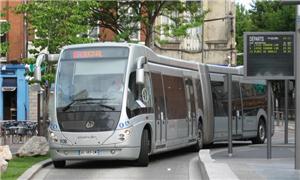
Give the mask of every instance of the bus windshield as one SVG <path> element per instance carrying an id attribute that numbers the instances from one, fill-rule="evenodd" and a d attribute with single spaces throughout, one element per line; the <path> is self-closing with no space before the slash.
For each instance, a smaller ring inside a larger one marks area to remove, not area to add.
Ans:
<path id="1" fill-rule="evenodd" d="M 74 116 L 78 117 L 78 121 L 86 121 L 94 118 L 98 118 L 102 115 L 96 112 L 115 112 L 121 110 L 122 99 L 124 86 L 124 80 L 128 56 L 128 48 L 93 48 L 95 49 L 88 48 L 84 49 L 67 50 L 62 54 L 59 66 L 56 84 L 56 104 L 58 119 L 61 126 L 63 121 L 77 121 L 76 118 L 71 119 L 70 120 L 66 114 L 72 114 L 72 112 L 81 113 L 82 117 Z M 84 118 L 88 116 L 88 120 Z M 115 122 L 110 124 L 117 124 Z"/>

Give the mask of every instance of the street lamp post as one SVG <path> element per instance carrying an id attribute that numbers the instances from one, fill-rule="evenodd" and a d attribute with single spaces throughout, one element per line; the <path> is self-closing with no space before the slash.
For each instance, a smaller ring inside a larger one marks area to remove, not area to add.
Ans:
<path id="1" fill-rule="evenodd" d="M 300 51 L 298 50 L 300 47 L 300 5 L 297 5 L 296 20 L 296 90 L 298 91 L 296 94 L 296 118 L 295 131 L 296 129 L 295 136 L 295 169 L 300 169 L 300 92 L 299 94 L 300 86 L 300 72 L 299 74 L 300 68 Z"/>
<path id="2" fill-rule="evenodd" d="M 300 47 L 300 1 L 298 0 L 281 0 L 282 3 L 288 5 L 297 5 L 296 14 L 296 26 L 295 30 L 296 40 L 296 65 L 296 111 L 295 130 L 295 169 L 299 170 L 300 168 L 300 93 L 297 93 L 300 89 L 300 72 L 299 74 L 300 68 L 300 51 L 298 50 Z"/>

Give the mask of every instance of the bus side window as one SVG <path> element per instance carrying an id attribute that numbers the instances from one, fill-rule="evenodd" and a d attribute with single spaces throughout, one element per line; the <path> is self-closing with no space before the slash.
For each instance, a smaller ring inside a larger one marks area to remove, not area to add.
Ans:
<path id="1" fill-rule="evenodd" d="M 187 116 L 187 104 L 186 100 L 185 91 L 184 81 L 182 77 L 163 75 L 164 88 L 165 92 L 166 103 L 167 111 L 167 115 L 168 119 L 185 119 Z"/>
<path id="2" fill-rule="evenodd" d="M 153 112 L 153 105 L 151 85 L 150 78 L 148 73 L 145 73 L 145 81 L 144 85 L 140 85 L 136 84 L 136 73 L 133 71 L 130 75 L 129 83 L 128 88 L 127 108 L 127 114 L 129 118 L 136 116 L 140 114 L 150 113 Z"/>
<path id="3" fill-rule="evenodd" d="M 196 87 L 197 93 L 196 91 L 197 94 L 198 100 L 197 104 L 198 102 L 198 107 L 203 110 L 203 98 L 201 84 L 200 80 L 197 79 L 195 82 L 196 82 Z"/>
<path id="4" fill-rule="evenodd" d="M 227 114 L 227 108 L 228 96 L 227 92 L 224 91 L 224 82 L 221 82 L 211 81 L 211 86 L 213 102 L 214 110 L 214 115 L 217 116 L 226 116 Z"/>

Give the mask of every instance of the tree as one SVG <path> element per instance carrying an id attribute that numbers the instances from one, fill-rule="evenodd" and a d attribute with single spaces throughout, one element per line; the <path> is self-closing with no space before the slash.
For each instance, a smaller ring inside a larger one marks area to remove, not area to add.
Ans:
<path id="1" fill-rule="evenodd" d="M 244 46 L 243 40 L 243 36 L 244 32 L 250 31 L 253 29 L 254 29 L 248 10 L 242 5 L 241 4 L 237 4 L 236 7 L 236 39 L 237 45 L 236 45 L 238 53 L 242 53 L 243 51 L 243 44 Z M 238 56 L 237 63 L 239 65 L 243 64 L 243 60 L 242 56 Z"/>
<path id="2" fill-rule="evenodd" d="M 10 23 L 8 22 L 1 22 L 0 35 L 1 39 L 10 29 Z M 8 51 L 9 46 L 8 42 L 1 42 L 0 47 L 0 54 L 6 54 Z M 5 15 L 2 13 L 0 13 L 0 17 L 2 17 Z"/>
<path id="3" fill-rule="evenodd" d="M 293 6 L 282 5 L 279 1 L 265 0 L 267 1 L 253 1 L 252 5 L 250 10 L 245 9 L 242 5 L 236 4 L 236 38 L 238 54 L 243 52 L 243 33 L 249 31 L 247 32 L 256 31 L 295 31 L 295 7 Z M 243 57 L 238 55 L 238 63 L 239 65 L 243 64 Z"/>
<path id="4" fill-rule="evenodd" d="M 32 42 L 33 46 L 37 49 L 30 51 L 36 54 L 43 50 L 47 50 L 50 54 L 55 53 L 59 53 L 61 48 L 66 45 L 81 43 L 92 42 L 92 39 L 89 39 L 86 34 L 91 27 L 87 20 L 91 15 L 89 8 L 93 1 L 62 1 L 50 0 L 46 1 L 32 0 L 25 4 L 18 5 L 15 9 L 17 13 L 23 13 L 30 28 L 28 32 L 33 32 L 36 37 Z M 44 91 L 43 101 L 44 106 L 43 117 L 43 123 L 48 119 L 48 111 L 47 113 L 51 84 L 54 80 L 55 67 L 47 62 L 44 63 L 45 70 L 41 82 L 34 82 L 39 83 Z M 25 58 L 24 63 L 34 64 L 35 60 Z M 45 135 L 45 132 L 41 132 L 41 135 Z M 29 72 L 29 76 L 34 74 Z"/>
<path id="5" fill-rule="evenodd" d="M 265 1 L 255 1 L 252 7 L 249 11 L 251 20 L 252 20 L 254 28 L 257 31 L 294 31 L 295 29 L 295 6 L 282 5 L 280 1 L 276 1 L 269 0 Z"/>
<path id="6" fill-rule="evenodd" d="M 109 29 L 116 34 L 116 41 L 121 39 L 129 41 L 132 35 L 140 30 L 145 36 L 145 45 L 149 47 L 153 45 L 154 39 L 154 35 L 163 32 L 164 36 L 179 37 L 183 37 L 187 35 L 187 29 L 194 27 L 199 27 L 203 22 L 204 12 L 201 12 L 201 7 L 199 2 L 193 1 L 186 2 L 178 1 L 108 1 L 101 1 L 97 3 L 99 4 L 92 7 L 93 17 L 90 23 Z M 170 24 L 162 24 L 155 27 L 155 22 L 159 16 L 168 17 L 172 23 Z"/>
<path id="7" fill-rule="evenodd" d="M 236 7 L 236 36 L 237 48 L 238 52 L 243 52 L 243 33 L 247 31 L 252 31 L 250 30 L 254 29 L 248 10 L 246 10 L 244 6 L 240 4 L 237 4 Z"/>
<path id="8" fill-rule="evenodd" d="M 57 53 L 61 50 L 59 49 L 65 45 L 89 42 L 93 41 L 91 39 L 87 38 L 86 34 L 91 27 L 90 26 L 87 20 L 91 15 L 89 9 L 91 2 L 89 1 L 61 1 L 51 0 L 45 1 L 33 0 L 21 5 L 16 8 L 16 12 L 26 14 L 25 18 L 30 25 L 29 32 L 33 32 L 38 38 L 35 38 L 32 42 L 35 47 L 41 50 L 48 49 L 49 53 Z"/>

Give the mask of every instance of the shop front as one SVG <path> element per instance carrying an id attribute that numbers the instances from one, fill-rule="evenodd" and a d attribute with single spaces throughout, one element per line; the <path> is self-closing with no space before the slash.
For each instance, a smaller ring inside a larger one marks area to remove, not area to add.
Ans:
<path id="1" fill-rule="evenodd" d="M 29 111 L 28 98 L 28 84 L 26 80 L 24 75 L 25 73 L 25 69 L 24 65 L 4 64 L 6 65 L 0 65 L 1 70 L 0 77 L 0 120 L 12 120 L 23 121 L 27 120 L 27 115 Z"/>

